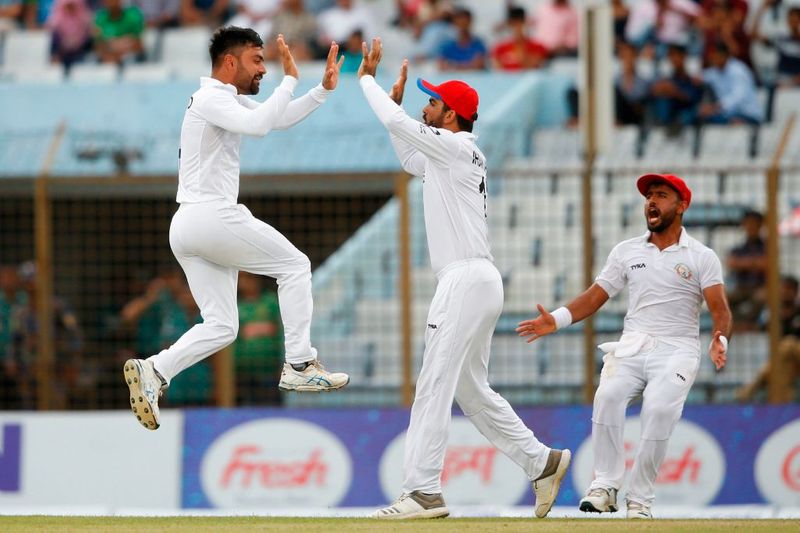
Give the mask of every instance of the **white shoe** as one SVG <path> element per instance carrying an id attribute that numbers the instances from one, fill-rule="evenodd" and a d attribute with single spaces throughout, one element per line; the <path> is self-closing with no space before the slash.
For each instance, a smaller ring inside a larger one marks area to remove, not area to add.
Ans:
<path id="1" fill-rule="evenodd" d="M 302 371 L 296 371 L 289 362 L 284 364 L 280 382 L 279 389 L 285 391 L 310 392 L 330 391 L 342 388 L 349 383 L 349 376 L 344 373 L 332 373 L 325 370 L 319 361 L 315 360 L 309 362 L 308 366 Z"/>
<path id="2" fill-rule="evenodd" d="M 150 430 L 156 430 L 160 427 L 158 400 L 166 386 L 155 370 L 152 362 L 145 359 L 128 359 L 124 365 L 124 376 L 129 388 L 131 409 L 133 413 L 144 427 Z"/>
<path id="3" fill-rule="evenodd" d="M 449 516 L 449 511 L 444 501 L 441 493 L 433 494 L 427 494 L 417 491 L 411 493 L 401 495 L 394 503 L 387 507 L 376 511 L 372 516 L 373 518 L 394 520 L 395 519 L 420 519 L 443 518 Z"/>
<path id="4" fill-rule="evenodd" d="M 531 482 L 535 495 L 535 501 L 534 508 L 536 517 L 541 518 L 546 517 L 555 501 L 559 490 L 561 481 L 566 473 L 571 460 L 571 452 L 569 449 L 561 450 L 551 450 L 549 451 L 548 463 L 545 468 L 545 472 L 553 471 L 546 476 Z"/>
<path id="5" fill-rule="evenodd" d="M 617 489 L 594 488 L 589 490 L 588 494 L 580 501 L 580 510 L 586 512 L 595 512 L 599 513 L 608 512 L 616 512 L 618 508 L 616 500 L 617 496 Z"/>
<path id="6" fill-rule="evenodd" d="M 652 519 L 652 515 L 650 506 L 635 501 L 627 500 L 627 519 Z"/>

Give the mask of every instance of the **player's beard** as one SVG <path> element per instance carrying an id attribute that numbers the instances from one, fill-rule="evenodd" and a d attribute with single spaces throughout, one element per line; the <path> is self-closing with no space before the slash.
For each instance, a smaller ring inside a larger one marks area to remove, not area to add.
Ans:
<path id="1" fill-rule="evenodd" d="M 650 211 L 648 208 L 645 213 L 648 231 L 655 233 L 661 233 L 670 227 L 673 223 L 677 215 L 676 211 L 674 210 L 667 212 L 659 212 L 657 222 L 651 224 L 650 217 Z"/>
<path id="2" fill-rule="evenodd" d="M 426 113 L 423 113 L 423 121 L 427 126 L 437 128 L 443 128 L 443 118 L 441 114 L 437 119 L 430 119 Z"/>
<path id="3" fill-rule="evenodd" d="M 237 77 L 237 84 L 236 84 L 239 94 L 248 95 L 254 95 L 258 94 L 260 86 L 259 82 L 263 76 L 260 74 L 253 75 L 245 69 L 240 67 Z"/>

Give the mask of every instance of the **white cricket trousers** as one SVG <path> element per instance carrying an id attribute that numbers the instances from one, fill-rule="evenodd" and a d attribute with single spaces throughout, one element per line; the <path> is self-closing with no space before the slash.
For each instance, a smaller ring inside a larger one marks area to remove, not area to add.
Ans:
<path id="1" fill-rule="evenodd" d="M 476 427 L 490 442 L 523 468 L 531 480 L 543 472 L 550 450 L 536 439 L 532 431 L 527 428 L 505 399 L 491 389 L 488 382 L 488 366 L 492 335 L 503 306 L 503 288 L 500 274 L 492 263 L 485 259 L 471 259 L 450 264 L 437 274 L 438 283 L 428 315 L 423 362 L 416 386 L 416 392 L 405 442 L 403 492 L 408 493 L 417 490 L 430 493 L 441 493 L 441 478 L 450 424 L 453 398 Z"/>
<path id="2" fill-rule="evenodd" d="M 686 398 L 697 374 L 700 354 L 699 343 L 695 349 L 673 346 L 657 338 L 652 338 L 651 346 L 633 356 L 621 358 L 606 354 L 599 384 L 593 403 L 592 445 L 594 454 L 594 480 L 589 488 L 620 489 L 625 473 L 624 427 L 626 407 L 640 394 L 644 397 L 641 412 L 641 436 L 630 476 L 627 500 L 650 505 L 654 499 L 654 487 L 658 472 L 666 454 L 668 441 L 681 415 Z"/>
<path id="3" fill-rule="evenodd" d="M 244 205 L 220 201 L 202 203 L 181 204 L 171 223 L 169 236 L 171 249 L 184 271 L 193 296 L 199 308 L 203 322 L 192 327 L 171 346 L 150 358 L 158 371 L 168 382 L 181 371 L 225 347 L 235 341 L 238 331 L 237 282 L 239 270 L 277 279 L 280 311 L 284 327 L 286 359 L 290 363 L 300 363 L 316 358 L 316 350 L 310 345 L 310 327 L 313 308 L 310 261 L 277 230 L 254 217 Z"/>

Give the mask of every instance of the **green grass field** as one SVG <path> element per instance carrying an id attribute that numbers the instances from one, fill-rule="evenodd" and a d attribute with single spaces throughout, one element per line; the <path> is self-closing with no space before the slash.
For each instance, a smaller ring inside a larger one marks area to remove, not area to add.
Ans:
<path id="1" fill-rule="evenodd" d="M 426 521 L 408 521 L 386 522 L 363 518 L 280 518 L 258 517 L 177 517 L 163 518 L 97 517 L 5 516 L 0 518 L 0 532 L 61 531 L 174 532 L 222 532 L 257 531 L 312 532 L 346 531 L 357 532 L 431 532 L 454 533 L 491 531 L 503 533 L 526 532 L 580 532 L 589 529 L 593 532 L 647 531 L 651 532 L 713 532 L 728 531 L 755 532 L 794 532 L 800 530 L 800 520 L 674 520 L 632 521 L 621 519 L 547 519 L 541 520 L 517 518 L 463 518 Z"/>

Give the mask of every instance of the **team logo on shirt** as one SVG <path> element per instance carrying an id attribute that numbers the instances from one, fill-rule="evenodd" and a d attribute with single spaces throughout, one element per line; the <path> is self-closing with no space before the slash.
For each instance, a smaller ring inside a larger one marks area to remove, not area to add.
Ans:
<path id="1" fill-rule="evenodd" d="M 675 266 L 675 270 L 679 276 L 686 280 L 691 280 L 693 276 L 692 272 L 687 265 L 683 264 L 684 263 L 680 263 Z"/>

